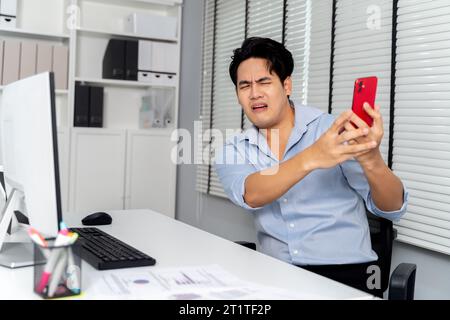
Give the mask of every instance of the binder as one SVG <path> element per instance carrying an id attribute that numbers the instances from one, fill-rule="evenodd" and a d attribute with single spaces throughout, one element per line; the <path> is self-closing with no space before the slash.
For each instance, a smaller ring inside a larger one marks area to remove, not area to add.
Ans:
<path id="1" fill-rule="evenodd" d="M 67 46 L 53 46 L 53 58 L 52 69 L 54 73 L 55 83 L 55 88 L 64 90 L 67 89 L 68 71 L 68 58 L 69 52 Z"/>
<path id="2" fill-rule="evenodd" d="M 0 84 L 2 84 L 3 72 L 3 64 L 4 42 L 3 40 L 0 40 Z"/>
<path id="3" fill-rule="evenodd" d="M 139 42 L 139 60 L 138 67 L 139 71 L 149 71 L 159 73 L 167 73 L 176 74 L 178 69 L 177 48 L 177 44 L 166 43 L 151 41 L 143 40 Z"/>
<path id="4" fill-rule="evenodd" d="M 176 44 L 157 42 L 153 42 L 152 46 L 151 61 L 151 67 L 150 71 L 161 73 L 169 73 L 176 74 L 178 65 L 177 60 L 177 46 Z"/>
<path id="5" fill-rule="evenodd" d="M 101 128 L 103 125 L 103 107 L 104 91 L 104 87 L 90 87 L 90 93 L 89 116 L 89 127 L 97 127 Z"/>
<path id="6" fill-rule="evenodd" d="M 89 113 L 90 93 L 89 86 L 82 85 L 76 82 L 75 89 L 75 95 L 74 118 L 74 127 L 89 127 Z"/>
<path id="7" fill-rule="evenodd" d="M 17 13 L 17 0 L 1 0 L 0 3 L 0 14 L 3 15 L 12 17 L 16 17 Z"/>
<path id="8" fill-rule="evenodd" d="M 153 47 L 153 43 L 152 41 L 144 40 L 139 40 L 138 53 L 138 70 L 148 72 L 152 71 L 152 59 Z"/>
<path id="9" fill-rule="evenodd" d="M 6 85 L 12 82 L 19 80 L 20 56 L 21 44 L 19 41 L 11 40 L 5 40 L 4 43 L 3 71 L 2 85 Z"/>
<path id="10" fill-rule="evenodd" d="M 132 80 L 137 81 L 138 65 L 138 41 L 130 40 L 126 42 L 126 46 L 125 67 L 125 79 L 128 80 Z"/>
<path id="11" fill-rule="evenodd" d="M 103 61 L 103 78 L 108 79 L 125 79 L 125 58 L 126 44 L 125 40 L 114 39 L 110 39 L 107 46 L 104 56 Z"/>
<path id="12" fill-rule="evenodd" d="M 40 73 L 52 71 L 53 50 L 51 45 L 43 43 L 38 43 L 37 50 L 37 60 L 36 73 L 38 74 Z"/>
<path id="13" fill-rule="evenodd" d="M 20 59 L 20 79 L 22 79 L 33 75 L 36 74 L 36 62 L 37 48 L 37 44 L 33 42 L 22 42 L 21 54 Z"/>

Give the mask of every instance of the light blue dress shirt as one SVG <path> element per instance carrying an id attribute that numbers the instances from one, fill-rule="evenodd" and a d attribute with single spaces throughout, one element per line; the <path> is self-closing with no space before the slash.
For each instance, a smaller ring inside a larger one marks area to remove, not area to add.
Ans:
<path id="1" fill-rule="evenodd" d="M 408 193 L 404 190 L 404 202 L 400 210 L 392 212 L 384 212 L 377 208 L 372 199 L 368 182 L 359 163 L 353 159 L 329 169 L 318 169 L 311 172 L 280 198 L 269 204 L 259 208 L 251 208 L 244 202 L 245 180 L 249 175 L 274 166 L 280 163 L 270 150 L 263 136 L 255 126 L 227 140 L 224 146 L 216 150 L 216 160 L 215 167 L 221 182 L 230 200 L 253 213 L 261 251 L 276 258 L 298 265 L 321 265 L 363 263 L 377 260 L 377 256 L 371 247 L 370 235 L 365 206 L 375 215 L 396 221 L 406 212 Z M 298 105 L 295 108 L 295 125 L 288 141 L 282 162 L 288 160 L 314 143 L 334 122 L 335 118 L 315 108 Z"/>

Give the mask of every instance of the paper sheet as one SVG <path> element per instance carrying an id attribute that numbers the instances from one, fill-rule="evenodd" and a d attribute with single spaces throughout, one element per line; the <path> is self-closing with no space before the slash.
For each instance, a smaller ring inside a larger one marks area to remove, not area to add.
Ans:
<path id="1" fill-rule="evenodd" d="M 217 265 L 210 266 L 167 268 L 157 268 L 140 272 L 124 270 L 102 273 L 103 276 L 94 281 L 89 288 L 89 296 L 110 299 L 142 299 L 209 300 L 219 299 L 224 300 L 243 299 L 248 300 L 271 299 L 275 300 L 280 299 L 286 300 L 293 299 L 326 299 L 326 297 L 301 294 L 300 293 L 272 287 L 263 286 L 241 280 Z"/>

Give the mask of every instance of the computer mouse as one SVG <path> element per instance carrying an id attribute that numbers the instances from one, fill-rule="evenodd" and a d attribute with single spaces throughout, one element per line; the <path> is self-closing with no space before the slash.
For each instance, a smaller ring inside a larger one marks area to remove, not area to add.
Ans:
<path id="1" fill-rule="evenodd" d="M 82 224 L 91 226 L 94 225 L 108 225 L 112 223 L 112 217 L 108 214 L 104 212 L 97 212 L 90 214 L 82 219 Z"/>

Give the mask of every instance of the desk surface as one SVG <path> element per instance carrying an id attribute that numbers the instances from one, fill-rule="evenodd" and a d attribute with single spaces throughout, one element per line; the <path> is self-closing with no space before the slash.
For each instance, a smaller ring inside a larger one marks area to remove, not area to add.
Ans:
<path id="1" fill-rule="evenodd" d="M 315 296 L 321 296 L 325 299 L 347 299 L 370 298 L 370 295 L 265 255 L 170 218 L 150 210 L 110 211 L 114 223 L 99 228 L 152 256 L 157 260 L 156 266 L 144 268 L 187 266 L 196 266 L 217 264 L 241 279 L 257 283 L 311 294 Z M 0 266 L 0 299 L 35 299 L 40 298 L 32 292 L 33 273 L 33 267 L 12 270 Z M 89 279 L 95 278 L 95 273 L 102 273 L 83 261 L 82 267 L 83 281 L 82 286 L 85 298 L 103 298 L 98 296 L 94 297 L 89 296 Z M 80 221 L 70 221 L 66 222 L 71 227 L 80 226 Z"/>

